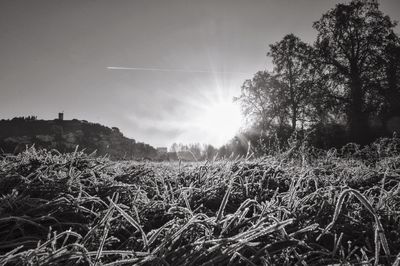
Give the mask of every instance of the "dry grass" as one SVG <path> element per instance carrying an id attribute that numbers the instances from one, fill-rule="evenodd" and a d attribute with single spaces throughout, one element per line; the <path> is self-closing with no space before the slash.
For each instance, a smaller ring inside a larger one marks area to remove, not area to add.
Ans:
<path id="1" fill-rule="evenodd" d="M 250 160 L 246 159 L 179 164 L 175 163 L 155 163 L 115 162 L 78 152 L 67 154 L 30 148 L 17 156 L 3 156 L 0 161 L 0 265 L 238 265 L 322 265 L 333 264 L 354 265 L 400 264 L 400 156 L 398 139 L 383 139 L 363 149 L 351 144 L 340 151 L 318 151 L 300 145 L 273 156 Z"/>

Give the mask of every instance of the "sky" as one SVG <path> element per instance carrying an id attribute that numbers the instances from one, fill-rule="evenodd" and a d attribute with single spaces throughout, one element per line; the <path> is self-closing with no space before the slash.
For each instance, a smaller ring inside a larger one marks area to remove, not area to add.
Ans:
<path id="1" fill-rule="evenodd" d="M 0 120 L 20 116 L 36 115 L 40 119 L 54 119 L 58 112 L 64 111 L 65 119 L 82 119 L 112 127 L 118 127 L 125 136 L 156 146 L 169 146 L 174 142 L 191 143 L 195 142 L 208 143 L 219 146 L 230 137 L 226 128 L 230 124 L 219 113 L 227 113 L 226 117 L 237 116 L 233 109 L 218 107 L 232 102 L 233 97 L 239 96 L 241 85 L 258 71 L 271 68 L 271 62 L 267 57 L 268 45 L 279 41 L 285 34 L 294 33 L 304 41 L 311 43 L 317 35 L 311 24 L 320 18 L 322 14 L 342 1 L 325 0 L 98 0 L 0 0 Z M 381 10 L 395 20 L 400 20 L 400 0 L 381 0 Z M 128 67 L 136 69 L 112 69 L 108 67 Z M 216 117 L 226 121 L 219 123 Z M 221 137 L 218 132 L 227 133 Z"/>

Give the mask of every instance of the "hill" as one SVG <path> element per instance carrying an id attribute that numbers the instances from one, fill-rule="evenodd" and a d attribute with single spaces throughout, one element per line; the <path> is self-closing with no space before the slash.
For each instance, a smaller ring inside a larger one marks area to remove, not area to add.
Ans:
<path id="1" fill-rule="evenodd" d="M 89 153 L 96 151 L 97 155 L 103 155 L 108 154 L 111 159 L 132 159 L 153 158 L 157 156 L 157 152 L 155 148 L 150 145 L 125 137 L 118 128 L 114 127 L 110 128 L 99 124 L 77 119 L 69 120 L 63 120 L 61 115 L 60 119 L 48 120 L 37 120 L 36 117 L 24 117 L 14 118 L 10 120 L 0 120 L 0 147 L 4 153 L 17 153 L 25 150 L 26 146 L 34 145 L 39 148 L 52 149 L 56 149 L 61 152 L 70 152 L 75 150 L 78 144 L 80 149 L 84 149 Z"/>

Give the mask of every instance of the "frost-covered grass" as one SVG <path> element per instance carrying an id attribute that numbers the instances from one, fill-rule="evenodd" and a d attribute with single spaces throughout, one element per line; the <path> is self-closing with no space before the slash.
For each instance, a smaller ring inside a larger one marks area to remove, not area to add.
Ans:
<path id="1" fill-rule="evenodd" d="M 64 154 L 31 148 L 16 156 L 3 156 L 0 161 L 0 265 L 245 265 L 294 265 L 358 264 L 371 265 L 400 263 L 400 139 L 383 139 L 361 150 L 357 145 L 348 145 L 340 151 L 318 151 L 301 145 L 272 156 L 251 160 L 241 159 L 191 163 L 162 163 L 114 162 L 79 152 Z"/>

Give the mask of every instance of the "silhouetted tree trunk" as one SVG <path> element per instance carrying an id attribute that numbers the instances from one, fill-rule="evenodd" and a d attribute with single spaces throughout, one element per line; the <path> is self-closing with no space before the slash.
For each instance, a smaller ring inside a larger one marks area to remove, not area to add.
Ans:
<path id="1" fill-rule="evenodd" d="M 368 130 L 368 126 L 366 116 L 363 110 L 365 92 L 364 91 L 362 82 L 358 68 L 355 61 L 351 62 L 350 79 L 350 85 L 349 83 L 350 91 L 350 103 L 348 113 L 348 120 L 349 134 L 350 140 L 357 142 L 364 143 L 368 140 L 366 138 Z"/>

